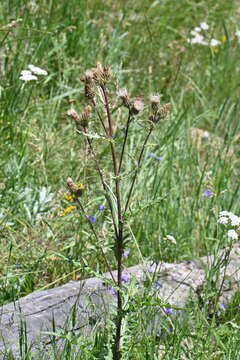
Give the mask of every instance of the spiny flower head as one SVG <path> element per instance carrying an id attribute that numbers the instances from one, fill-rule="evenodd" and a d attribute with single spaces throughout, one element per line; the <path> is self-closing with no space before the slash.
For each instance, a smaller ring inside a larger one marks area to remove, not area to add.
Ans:
<path id="1" fill-rule="evenodd" d="M 88 105 L 88 106 L 85 107 L 84 111 L 81 116 L 81 121 L 80 123 L 83 128 L 87 128 L 92 115 L 92 107 Z"/>
<path id="2" fill-rule="evenodd" d="M 70 178 L 67 178 L 66 182 L 68 187 L 70 191 L 74 196 L 79 197 L 82 195 L 85 188 L 84 184 L 80 183 L 82 184 L 75 184 L 72 179 L 72 178 L 68 177 Z"/>
<path id="3" fill-rule="evenodd" d="M 152 106 L 155 106 L 160 104 L 160 94 L 153 94 L 155 95 L 150 95 L 149 98 L 150 102 Z"/>
<path id="4" fill-rule="evenodd" d="M 128 92 L 126 88 L 123 88 L 118 90 L 117 95 L 122 101 L 122 103 L 125 107 L 129 108 L 131 104 L 131 100 L 128 94 Z"/>
<path id="5" fill-rule="evenodd" d="M 144 109 L 144 103 L 139 99 L 137 99 L 133 101 L 131 109 L 131 113 L 134 115 L 138 114 L 138 113 Z"/>

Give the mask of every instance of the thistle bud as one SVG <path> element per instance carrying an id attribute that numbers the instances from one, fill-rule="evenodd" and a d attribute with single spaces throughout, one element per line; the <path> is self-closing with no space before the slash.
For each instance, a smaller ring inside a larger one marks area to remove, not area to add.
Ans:
<path id="1" fill-rule="evenodd" d="M 144 109 L 144 103 L 142 101 L 137 99 L 137 100 L 134 101 L 131 108 L 131 112 L 134 116 L 135 115 L 137 114 Z"/>
<path id="2" fill-rule="evenodd" d="M 80 197 L 82 195 L 85 188 L 86 187 L 82 184 L 75 184 L 72 179 L 73 178 L 68 177 L 66 181 L 68 187 L 71 193 L 76 197 Z"/>
<path id="3" fill-rule="evenodd" d="M 67 112 L 67 116 L 71 117 L 75 122 L 77 130 L 81 130 L 81 123 L 79 114 L 72 108 L 70 108 Z"/>
<path id="4" fill-rule="evenodd" d="M 170 111 L 172 107 L 173 106 L 169 103 L 166 104 L 160 107 L 157 113 L 159 117 L 159 120 L 165 118 L 168 114 Z"/>
<path id="5" fill-rule="evenodd" d="M 158 123 L 159 121 L 167 116 L 171 109 L 171 104 L 169 103 L 167 104 L 166 104 L 157 109 L 154 114 L 150 115 L 149 120 L 155 123 Z"/>
<path id="6" fill-rule="evenodd" d="M 129 108 L 131 104 L 131 101 L 126 88 L 121 88 L 123 89 L 119 89 L 118 93 L 117 91 L 117 96 L 122 100 L 122 104 L 126 107 Z"/>
<path id="7" fill-rule="evenodd" d="M 150 103 L 152 107 L 152 108 L 154 111 L 157 110 L 158 107 L 160 103 L 160 95 L 158 94 L 154 94 L 156 95 L 152 95 L 149 97 Z"/>
<path id="8" fill-rule="evenodd" d="M 79 121 L 80 119 L 80 117 L 78 113 L 72 108 L 71 108 L 67 111 L 67 115 L 76 121 Z"/>
<path id="9" fill-rule="evenodd" d="M 106 66 L 103 67 L 101 63 L 99 61 L 94 69 L 93 67 L 90 71 L 92 72 L 93 76 L 93 80 L 99 85 L 103 85 L 110 80 L 111 76 L 112 76 L 110 67 Z"/>
<path id="10" fill-rule="evenodd" d="M 84 111 L 81 116 L 81 126 L 85 128 L 87 128 L 92 115 L 92 110 L 91 106 L 86 106 L 88 107 L 85 107 Z"/>

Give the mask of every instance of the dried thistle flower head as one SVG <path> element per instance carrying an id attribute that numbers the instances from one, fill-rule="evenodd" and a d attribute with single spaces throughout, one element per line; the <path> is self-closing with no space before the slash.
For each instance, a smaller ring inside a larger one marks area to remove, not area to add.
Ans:
<path id="1" fill-rule="evenodd" d="M 85 92 L 84 90 L 85 96 L 86 98 L 90 99 L 94 98 L 95 94 L 94 83 L 94 73 L 92 69 L 86 71 L 84 76 L 79 79 L 84 82 L 85 86 Z"/>
<path id="2" fill-rule="evenodd" d="M 137 114 L 144 109 L 144 104 L 141 100 L 137 99 L 133 101 L 131 109 L 131 113 L 135 115 Z"/>
<path id="3" fill-rule="evenodd" d="M 94 69 L 93 67 L 91 70 L 93 74 L 93 79 L 96 83 L 97 84 L 101 86 L 101 85 L 105 85 L 110 79 L 112 75 L 111 72 L 111 70 L 109 66 L 102 66 L 102 65 L 99 61 Z"/>
<path id="4" fill-rule="evenodd" d="M 117 96 L 121 99 L 124 106 L 128 108 L 130 107 L 131 103 L 131 101 L 126 88 L 121 88 L 123 89 L 119 89 L 118 93 L 117 91 Z"/>
<path id="5" fill-rule="evenodd" d="M 173 106 L 169 103 L 168 103 L 164 105 L 159 108 L 158 113 L 159 119 L 162 119 L 166 117 L 170 111 L 172 107 Z"/>
<path id="6" fill-rule="evenodd" d="M 169 113 L 171 109 L 171 104 L 169 103 L 159 107 L 157 107 L 157 108 L 154 113 L 155 114 L 150 115 L 149 120 L 153 122 L 153 123 L 157 123 L 162 119 L 166 117 Z"/>
<path id="7" fill-rule="evenodd" d="M 88 105 L 88 106 L 85 107 L 84 111 L 81 116 L 81 126 L 85 128 L 87 128 L 89 124 L 89 120 L 91 119 L 92 113 L 92 107 Z"/>
<path id="8" fill-rule="evenodd" d="M 76 197 L 80 197 L 82 195 L 85 188 L 84 184 L 80 183 L 82 184 L 75 184 L 72 179 L 73 178 L 68 177 L 66 181 L 68 187 L 71 193 Z"/>
<path id="9" fill-rule="evenodd" d="M 76 109 L 70 108 L 67 112 L 67 116 L 68 116 L 75 120 L 75 121 L 79 121 L 80 120 L 80 116 L 79 115 L 75 110 Z"/>
<path id="10" fill-rule="evenodd" d="M 158 94 L 153 94 L 155 95 L 150 95 L 149 98 L 151 104 L 153 108 L 154 108 L 160 104 L 160 95 Z"/>

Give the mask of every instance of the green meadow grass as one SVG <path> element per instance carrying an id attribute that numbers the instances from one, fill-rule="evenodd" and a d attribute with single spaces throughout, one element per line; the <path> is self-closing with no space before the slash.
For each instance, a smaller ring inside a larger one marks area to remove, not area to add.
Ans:
<path id="1" fill-rule="evenodd" d="M 227 244 L 226 229 L 216 223 L 219 211 L 226 210 L 239 214 L 239 148 L 240 134 L 239 111 L 239 58 L 240 42 L 234 34 L 240 27 L 240 17 L 237 1 L 214 0 L 150 1 L 77 0 L 45 1 L 8 0 L 0 4 L 0 121 L 0 257 L 0 303 L 4 304 L 37 290 L 60 285 L 79 276 L 78 268 L 74 261 L 84 258 L 95 271 L 106 271 L 101 255 L 82 218 L 74 211 L 66 216 L 60 216 L 69 204 L 64 198 L 67 193 L 65 182 L 68 176 L 87 185 L 85 200 L 91 215 L 96 213 L 104 198 L 94 168 L 94 163 L 87 158 L 83 140 L 76 134 L 74 124 L 66 115 L 69 99 L 76 99 L 76 109 L 81 110 L 84 104 L 81 75 L 98 61 L 111 66 L 118 87 L 127 87 L 132 95 L 162 93 L 162 103 L 171 102 L 173 106 L 171 117 L 162 122 L 147 146 L 143 165 L 134 193 L 129 224 L 134 235 L 128 244 L 130 254 L 125 266 L 135 265 L 144 259 L 171 262 L 199 257 L 213 252 Z M 196 304 L 190 302 L 188 316 L 184 324 L 176 322 L 174 330 L 159 340 L 146 335 L 138 342 L 139 330 L 136 325 L 142 322 L 139 314 L 131 319 L 124 350 L 125 359 L 157 359 L 160 344 L 165 351 L 164 359 L 193 359 L 237 359 L 239 351 L 239 316 L 236 298 L 232 310 L 222 311 L 218 322 L 199 310 Z M 110 332 L 106 328 L 106 334 L 96 336 L 94 340 L 82 339 L 79 344 L 80 355 L 71 351 L 71 342 L 60 357 L 52 355 L 53 359 L 106 359 L 111 342 Z M 131 129 L 125 161 L 126 175 L 134 168 L 143 137 L 142 117 Z M 211 27 L 206 36 L 223 41 L 217 50 L 208 46 L 190 45 L 187 40 L 193 28 L 205 20 Z M 21 70 L 26 69 L 29 63 L 47 70 L 49 75 L 36 82 L 22 82 L 19 78 Z M 112 268 L 117 267 L 112 250 L 111 237 L 107 230 L 108 216 L 98 215 L 97 227 L 106 231 L 106 249 Z M 122 111 L 115 116 L 120 140 L 127 114 Z M 99 159 L 105 168 L 109 168 L 108 151 L 102 143 Z M 192 128 L 210 132 L 210 140 L 197 137 Z M 215 195 L 210 198 L 202 196 L 206 189 L 211 189 Z M 12 20 L 21 19 L 14 28 L 6 27 Z M 172 244 L 165 237 L 170 234 L 176 238 L 176 244 Z M 148 158 L 147 154 L 151 152 L 164 159 Z M 127 195 L 128 181 L 127 175 L 123 182 Z M 87 273 L 81 272 L 81 278 L 88 277 Z M 191 349 L 185 344 L 191 341 Z"/>

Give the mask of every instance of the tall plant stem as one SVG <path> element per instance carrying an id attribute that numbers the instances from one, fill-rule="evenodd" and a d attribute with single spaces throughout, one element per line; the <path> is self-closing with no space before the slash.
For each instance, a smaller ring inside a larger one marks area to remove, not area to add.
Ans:
<path id="1" fill-rule="evenodd" d="M 118 173 L 122 172 L 121 171 L 121 168 L 123 159 L 124 151 L 125 151 L 125 147 L 128 135 L 130 122 L 131 122 L 131 114 L 129 110 L 129 113 L 126 127 L 124 139 L 122 148 L 120 157 L 119 164 Z"/>
<path id="2" fill-rule="evenodd" d="M 125 204 L 124 214 L 125 214 L 128 208 L 130 200 L 132 193 L 137 177 L 138 174 L 141 167 L 141 162 L 142 158 L 145 148 L 146 145 L 153 130 L 153 126 L 152 124 L 147 135 L 142 146 L 142 147 L 138 160 L 137 167 L 134 174 L 131 185 L 127 198 L 126 205 Z"/>
<path id="3" fill-rule="evenodd" d="M 90 149 L 91 154 L 95 162 L 101 181 L 104 190 L 107 194 L 107 186 L 100 166 L 99 161 L 94 150 L 92 146 L 92 143 L 88 137 L 87 129 L 85 129 L 84 132 L 86 134 L 88 145 Z M 118 234 L 118 231 L 114 215 L 113 207 L 111 201 L 108 197 L 106 197 L 111 213 L 111 215 L 113 223 L 115 235 L 117 238 Z"/>
<path id="4" fill-rule="evenodd" d="M 119 171 L 121 167 L 117 165 L 116 155 L 115 148 L 113 140 L 112 118 L 110 108 L 108 97 L 105 85 L 101 85 L 101 87 L 103 94 L 107 116 L 109 129 L 109 135 L 110 145 L 112 156 L 113 165 L 115 178 L 115 183 L 117 203 L 118 215 L 118 234 L 116 238 L 117 260 L 117 282 L 118 286 L 117 295 L 117 311 L 116 330 L 115 339 L 114 360 L 121 360 L 121 340 L 122 316 L 122 295 L 121 291 L 122 285 L 122 266 L 123 244 L 123 232 L 124 222 L 122 214 L 121 202 L 120 185 L 120 173 Z"/>
<path id="5" fill-rule="evenodd" d="M 97 107 L 96 101 L 93 99 L 92 98 L 92 103 L 95 108 L 97 115 L 101 123 L 103 128 L 106 135 L 108 134 L 107 130 L 101 115 Z"/>

